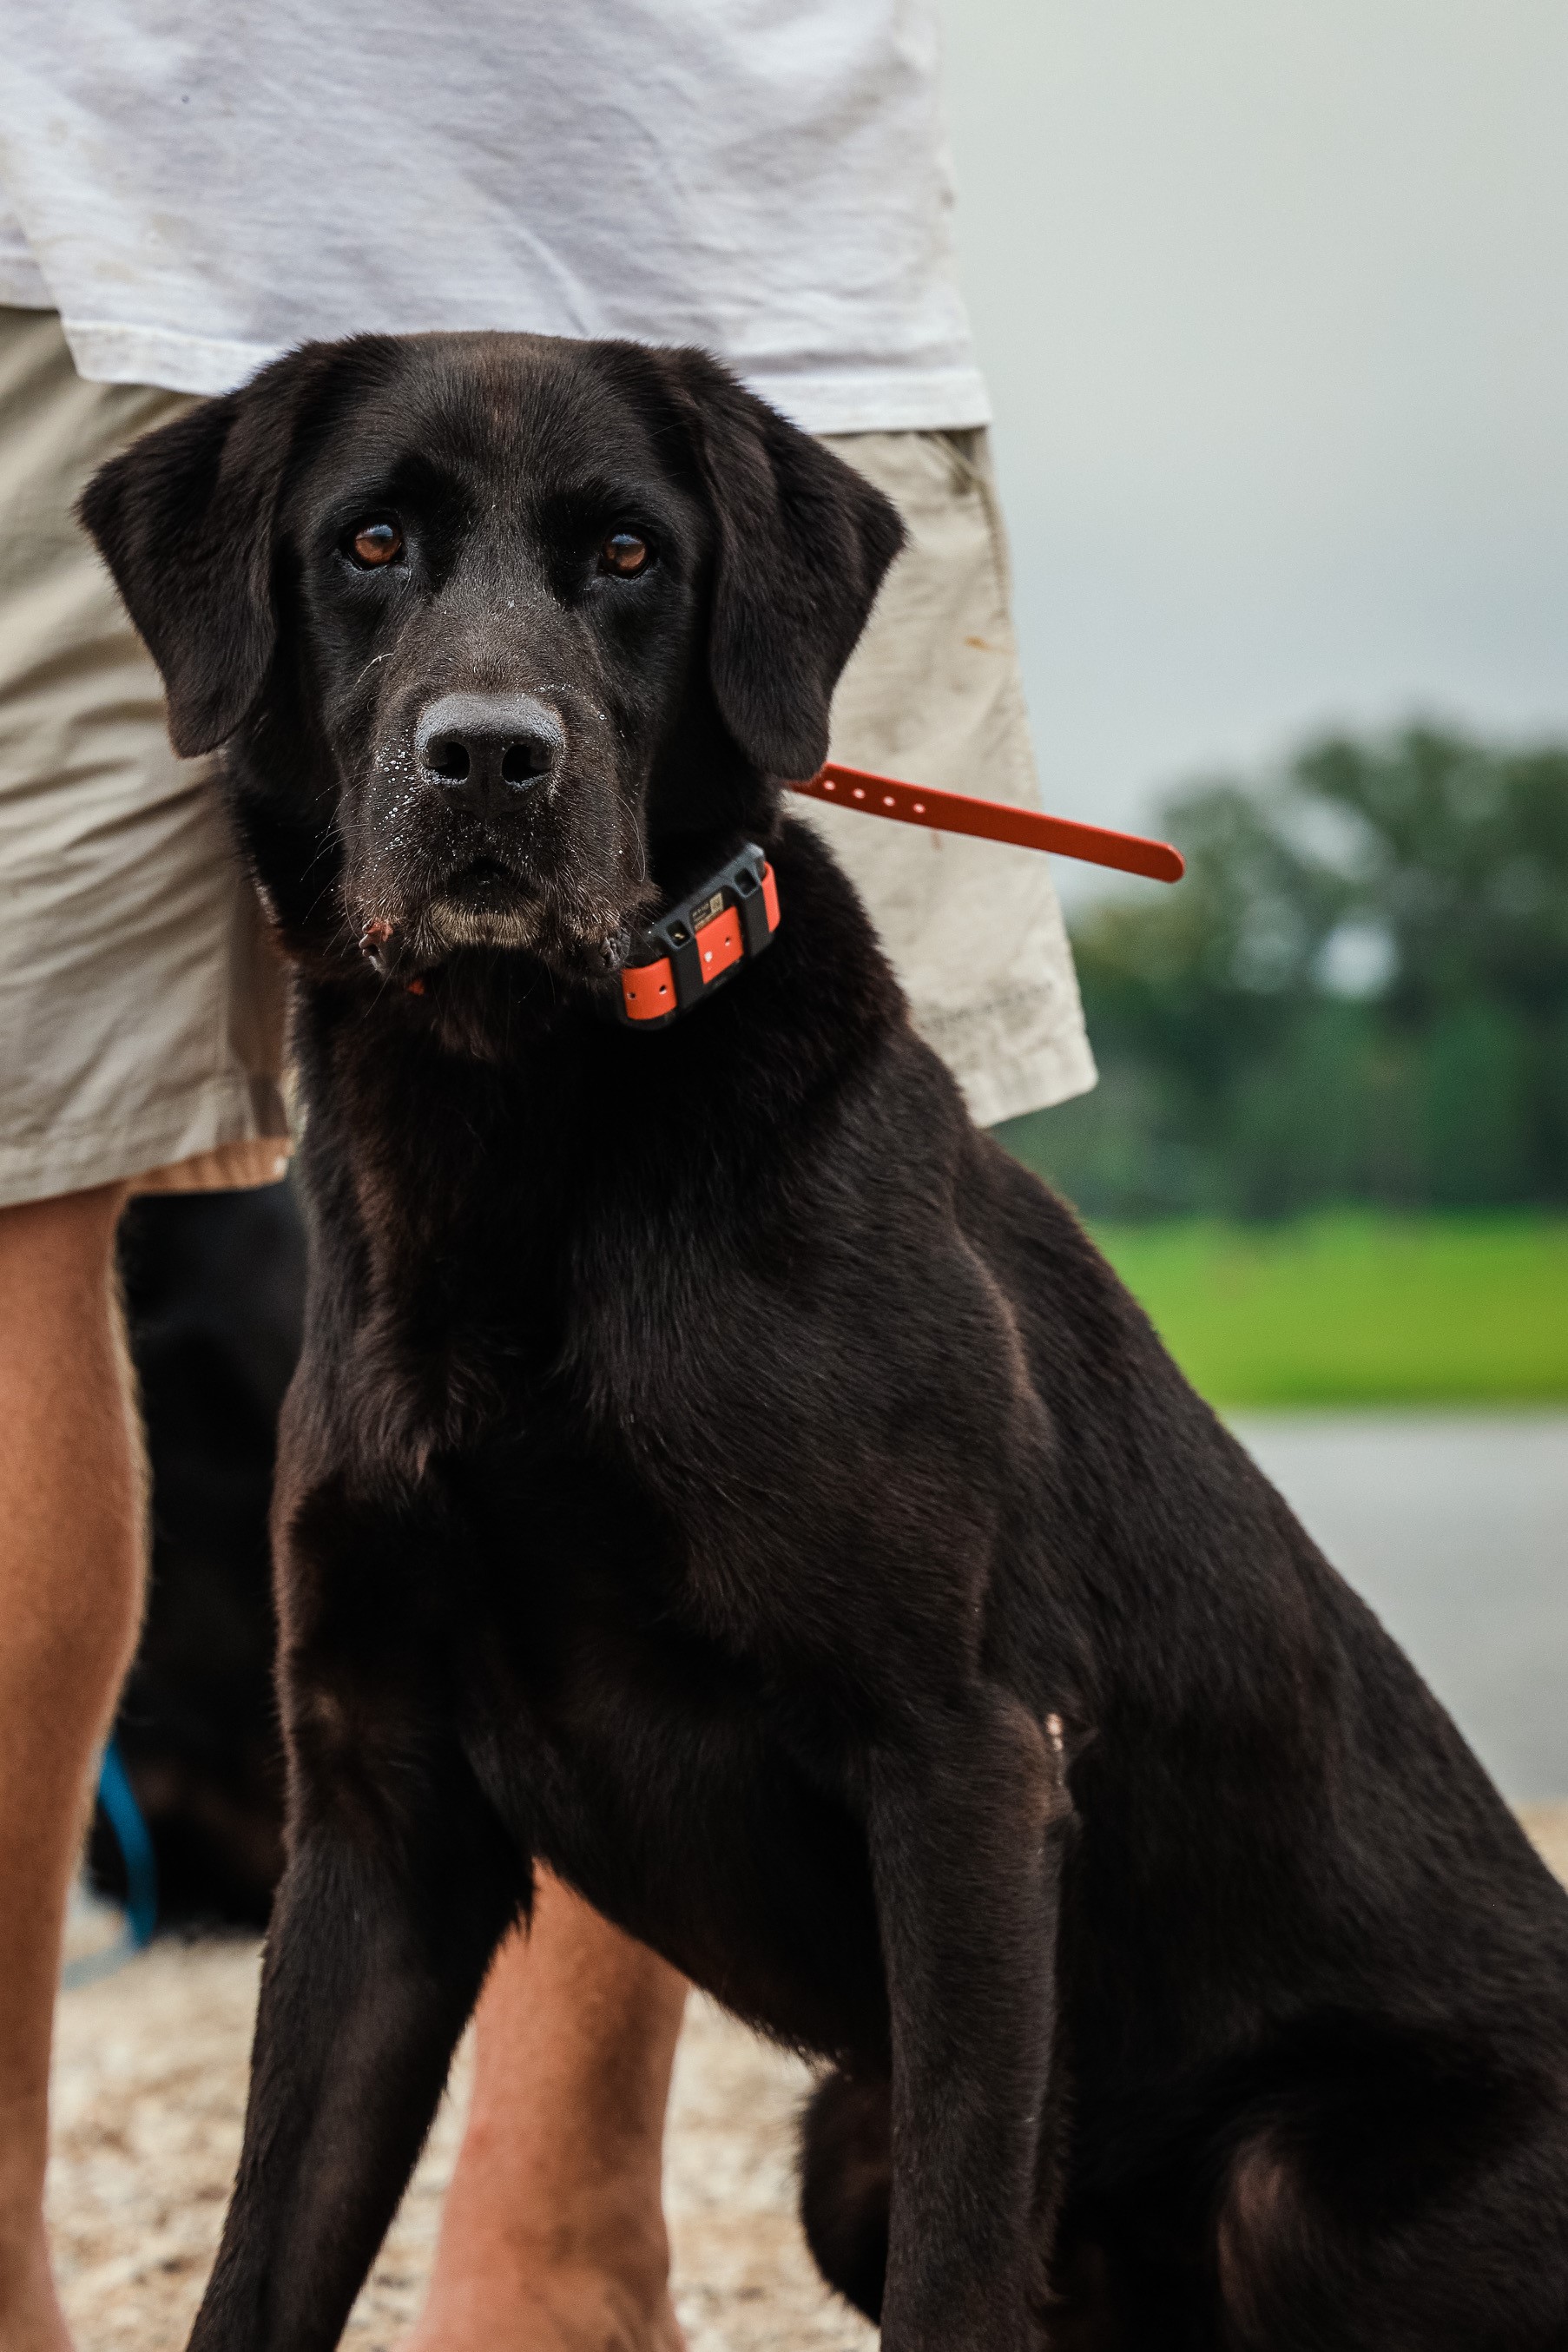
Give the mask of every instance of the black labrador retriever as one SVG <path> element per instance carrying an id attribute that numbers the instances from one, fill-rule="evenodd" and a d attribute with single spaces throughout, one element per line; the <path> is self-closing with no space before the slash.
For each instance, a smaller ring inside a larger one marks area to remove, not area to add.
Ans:
<path id="1" fill-rule="evenodd" d="M 948 1073 L 915 1036 L 867 918 L 819 839 L 781 812 L 781 784 L 823 759 L 831 695 L 901 535 L 883 499 L 698 353 L 489 335 L 310 345 L 135 446 L 91 483 L 83 512 L 164 676 L 178 749 L 224 748 L 225 791 L 295 971 L 313 1269 L 304 1356 L 285 1412 L 276 1522 L 290 1849 L 269 1937 L 243 2159 L 196 2345 L 296 2352 L 333 2345 L 410 2169 L 488 1963 L 544 1864 L 762 2031 L 831 2063 L 805 2125 L 803 2210 L 822 2269 L 905 2352 L 1088 2346 L 1524 2352 L 1568 2345 L 1568 1905 L 1436 1703 L 1181 1375 L 1068 1210 L 969 1124 Z"/>

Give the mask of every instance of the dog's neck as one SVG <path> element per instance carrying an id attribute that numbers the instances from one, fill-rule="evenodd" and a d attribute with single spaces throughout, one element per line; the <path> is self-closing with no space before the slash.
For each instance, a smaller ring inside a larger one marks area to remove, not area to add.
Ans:
<path id="1" fill-rule="evenodd" d="M 680 1266 L 695 1250 L 731 1247 L 778 1202 L 810 1185 L 824 1123 L 864 1121 L 879 1090 L 864 1083 L 905 1023 L 900 996 L 858 899 L 816 835 L 799 823 L 784 825 L 773 849 L 785 915 L 774 944 L 750 970 L 669 1028 L 641 1035 L 576 1000 L 560 1005 L 515 958 L 473 959 L 438 1003 L 376 987 L 368 972 L 298 977 L 294 1032 L 303 1109 L 302 1180 L 321 1243 L 318 1260 L 349 1286 L 342 1313 L 355 1326 L 419 1334 L 416 1347 L 398 1342 L 411 1401 L 410 1460 L 431 1429 L 447 1429 L 467 1390 L 444 1369 L 495 1340 L 515 1377 L 549 1381 L 583 1280 L 637 1283 L 651 1265 Z"/>
<path id="2" fill-rule="evenodd" d="M 370 957 L 379 999 L 384 985 L 422 999 L 433 1030 L 453 1051 L 489 1061 L 510 1057 L 524 1039 L 546 1031 L 569 1030 L 585 1016 L 595 1021 L 617 1020 L 626 1002 L 624 983 L 627 964 L 648 965 L 669 950 L 654 934 L 661 923 L 681 938 L 680 927 L 667 922 L 673 910 L 692 909 L 693 924 L 702 919 L 698 904 L 735 895 L 725 888 L 739 866 L 757 870 L 757 845 L 731 824 L 721 827 L 665 837 L 649 856 L 655 896 L 601 965 L 594 956 L 566 970 L 521 950 L 456 949 L 442 961 L 409 975 Z M 685 1014 L 706 1009 L 703 996 L 693 998 L 682 988 L 679 1002 Z M 766 894 L 776 910 L 778 891 L 769 870 Z M 722 974 L 731 987 L 742 975 L 739 968 Z M 335 960 L 353 970 L 339 946 Z M 687 951 L 698 955 L 694 940 Z"/>
<path id="3" fill-rule="evenodd" d="M 782 922 L 771 950 L 671 1027 L 643 1034 L 615 1019 L 619 973 L 569 983 L 522 952 L 462 949 L 432 975 L 420 997 L 378 976 L 357 958 L 297 961 L 300 1037 L 333 1042 L 307 1080 L 311 1091 L 353 1092 L 372 1074 L 408 1104 L 440 1064 L 440 1091 L 463 1090 L 465 1070 L 487 1100 L 499 1087 L 535 1122 L 559 1116 L 581 1124 L 589 1096 L 626 1106 L 627 1118 L 679 1118 L 687 1092 L 740 1089 L 753 1097 L 758 1118 L 787 1120 L 805 1096 L 829 1083 L 836 1066 L 862 1055 L 874 1035 L 902 1017 L 901 998 L 854 891 L 813 829 L 797 820 L 781 823 L 767 851 L 776 873 Z M 672 840 L 659 864 L 662 904 L 689 892 L 742 844 L 733 829 Z"/>

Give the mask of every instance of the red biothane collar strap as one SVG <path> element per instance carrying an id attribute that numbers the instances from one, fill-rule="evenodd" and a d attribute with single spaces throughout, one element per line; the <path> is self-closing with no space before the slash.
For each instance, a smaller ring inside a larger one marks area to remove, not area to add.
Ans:
<path id="1" fill-rule="evenodd" d="M 1181 879 L 1184 864 L 1179 852 L 1170 844 L 973 795 L 912 785 L 902 781 L 830 762 L 811 778 L 794 783 L 794 791 L 871 815 L 1065 856 L 1169 883 Z"/>
<path id="2" fill-rule="evenodd" d="M 738 856 L 640 934 L 621 973 L 620 1017 L 625 1024 L 648 1028 L 666 1026 L 703 1000 L 742 966 L 771 945 L 781 918 L 774 873 L 759 847 L 749 844 Z"/>
<path id="3" fill-rule="evenodd" d="M 771 943 L 780 919 L 775 879 L 760 849 L 750 844 L 738 856 L 640 936 L 621 975 L 620 1019 L 647 1028 L 668 1025 Z M 795 783 L 797 792 L 885 818 L 1058 853 L 1170 883 L 1182 877 L 1182 855 L 1168 844 L 979 797 L 921 786 L 831 762 L 812 778 Z"/>

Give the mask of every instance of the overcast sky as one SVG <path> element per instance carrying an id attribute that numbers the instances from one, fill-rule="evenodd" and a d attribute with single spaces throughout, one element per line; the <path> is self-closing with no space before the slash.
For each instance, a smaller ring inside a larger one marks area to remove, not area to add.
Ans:
<path id="1" fill-rule="evenodd" d="M 1513 734 L 1568 730 L 1568 7 L 1542 0 L 946 0 L 949 97 L 970 308 L 995 404 L 997 451 L 1014 544 L 1018 621 L 1047 805 L 1121 824 L 1145 821 L 1160 791 L 1196 769 L 1269 756 L 1327 721 L 1383 724 L 1419 710 Z"/>

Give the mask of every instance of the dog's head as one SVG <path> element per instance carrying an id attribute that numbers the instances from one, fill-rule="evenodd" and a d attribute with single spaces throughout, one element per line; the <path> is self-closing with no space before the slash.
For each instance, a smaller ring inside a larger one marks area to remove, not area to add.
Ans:
<path id="1" fill-rule="evenodd" d="M 165 680 L 173 742 L 185 755 L 229 744 L 243 792 L 329 844 L 335 937 L 380 941 L 404 968 L 437 962 L 463 945 L 523 949 L 563 971 L 605 971 L 652 897 L 649 857 L 660 840 L 757 826 L 780 780 L 811 774 L 826 757 L 830 696 L 902 536 L 896 512 L 866 481 L 697 352 L 510 335 L 452 335 L 309 345 L 140 442 L 94 477 L 80 509 Z"/>

